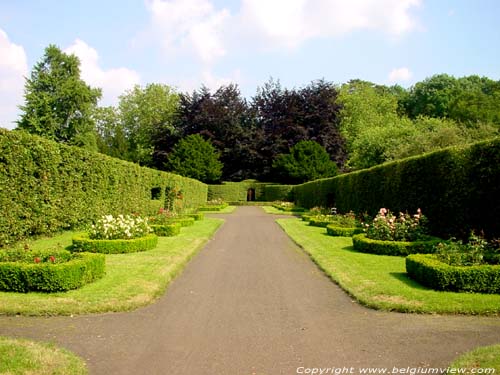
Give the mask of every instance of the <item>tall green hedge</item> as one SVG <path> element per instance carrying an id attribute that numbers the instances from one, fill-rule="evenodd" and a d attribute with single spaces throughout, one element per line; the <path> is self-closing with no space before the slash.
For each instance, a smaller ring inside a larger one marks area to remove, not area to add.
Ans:
<path id="1" fill-rule="evenodd" d="M 249 189 L 255 189 L 255 201 L 264 201 L 289 200 L 291 196 L 292 185 L 281 185 L 259 182 L 255 180 L 245 180 L 240 182 L 224 182 L 219 185 L 208 185 L 208 200 L 221 199 L 227 202 L 247 201 L 247 193 Z"/>
<path id="2" fill-rule="evenodd" d="M 419 207 L 429 219 L 431 233 L 446 238 L 452 236 L 466 237 L 471 230 L 482 230 L 490 237 L 500 237 L 500 221 L 498 217 L 500 210 L 500 137 L 492 140 L 480 142 L 464 147 L 453 147 L 427 154 L 385 164 L 368 169 L 342 175 L 333 178 L 318 180 L 295 186 L 293 192 L 296 205 L 308 208 L 316 206 L 336 207 L 341 212 L 353 211 L 373 215 L 383 206 L 395 212 L 406 211 L 413 212 Z"/>
<path id="3" fill-rule="evenodd" d="M 183 194 L 184 208 L 193 208 L 205 203 L 207 198 L 207 185 L 195 180 L 151 169 L 96 153 L 92 153 L 76 147 L 71 147 L 18 131 L 11 131 L 0 129 L 0 229 L 0 246 L 31 235 L 48 234 L 64 229 L 79 227 L 105 214 L 119 214 L 135 212 L 148 215 L 163 205 L 166 186 L 181 188 Z M 152 201 L 152 194 L 157 199 Z"/>

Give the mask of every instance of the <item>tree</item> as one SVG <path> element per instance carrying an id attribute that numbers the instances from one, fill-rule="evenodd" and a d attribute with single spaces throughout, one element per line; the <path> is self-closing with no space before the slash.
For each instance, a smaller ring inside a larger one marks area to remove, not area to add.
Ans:
<path id="1" fill-rule="evenodd" d="M 149 84 L 143 88 L 137 85 L 133 89 L 128 91 L 120 97 L 119 108 L 119 115 L 121 119 L 121 124 L 129 145 L 128 160 L 147 166 L 152 166 L 155 158 L 157 167 L 161 167 L 158 163 L 165 160 L 166 155 L 161 154 L 161 142 L 175 133 L 174 122 L 179 102 L 179 97 L 175 90 L 167 85 L 159 84 Z M 155 156 L 155 152 L 160 154 Z"/>
<path id="2" fill-rule="evenodd" d="M 126 137 L 124 129 L 122 125 L 119 111 L 114 107 L 110 106 L 108 107 L 100 107 L 96 108 L 93 114 L 97 136 L 97 141 L 98 151 L 107 155 L 125 160 L 130 160 L 128 141 Z"/>
<path id="3" fill-rule="evenodd" d="M 94 126 L 91 115 L 101 95 L 100 89 L 91 88 L 80 77 L 79 59 L 74 55 L 67 55 L 54 45 L 49 45 L 45 50 L 44 56 L 34 67 L 25 85 L 25 104 L 20 107 L 22 113 L 18 124 L 19 128 L 27 131 L 60 142 L 96 149 L 94 130 Z"/>
<path id="4" fill-rule="evenodd" d="M 296 184 L 316 179 L 335 176 L 338 172 L 336 164 L 331 160 L 325 149 L 321 145 L 314 141 L 302 141 L 290 148 L 290 154 L 282 154 L 277 157 L 273 163 L 273 170 L 281 177 L 280 181 L 289 183 Z"/>
<path id="5" fill-rule="evenodd" d="M 198 134 L 194 134 L 182 139 L 174 146 L 172 152 L 168 155 L 167 169 L 182 176 L 194 178 L 206 183 L 211 183 L 218 182 L 221 176 L 223 164 L 219 160 L 220 155 L 213 146 L 210 141 L 204 140 L 202 136 Z"/>

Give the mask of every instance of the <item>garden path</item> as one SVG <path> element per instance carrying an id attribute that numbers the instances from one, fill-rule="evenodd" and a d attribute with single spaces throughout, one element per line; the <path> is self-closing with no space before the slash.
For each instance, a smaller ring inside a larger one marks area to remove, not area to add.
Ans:
<path id="1" fill-rule="evenodd" d="M 70 317 L 30 318 L 24 317 L 0 317 L 0 331 L 2 335 L 52 341 L 73 351 L 87 360 L 91 374 L 246 374 L 295 374 L 304 371 L 303 367 L 345 367 L 344 373 L 357 373 L 360 367 L 400 368 L 429 366 L 444 367 L 458 354 L 480 345 L 489 345 L 500 341 L 500 319 L 492 317 L 438 316 L 392 313 L 369 310 L 356 303 L 325 276 L 274 222 L 276 216 L 265 214 L 259 207 L 240 207 L 233 214 L 224 215 L 226 222 L 213 239 L 190 263 L 182 274 L 170 286 L 167 293 L 154 304 L 133 312 Z"/>

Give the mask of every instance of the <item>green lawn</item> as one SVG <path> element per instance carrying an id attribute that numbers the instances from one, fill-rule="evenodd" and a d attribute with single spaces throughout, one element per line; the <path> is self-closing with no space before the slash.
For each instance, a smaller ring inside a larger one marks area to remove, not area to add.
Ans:
<path id="1" fill-rule="evenodd" d="M 232 213 L 237 207 L 238 206 L 234 206 L 230 205 L 221 210 L 217 211 L 203 211 L 203 213 L 216 214 L 223 214 Z"/>
<path id="2" fill-rule="evenodd" d="M 485 369 L 495 369 L 495 374 L 500 374 L 500 345 L 494 345 L 490 346 L 478 348 L 461 356 L 452 363 L 449 367 L 456 368 L 464 368 L 468 369 L 469 373 L 487 373 L 485 372 L 478 372 L 477 370 L 478 368 Z M 474 369 L 476 371 L 470 371 L 470 370 Z M 488 372 L 491 374 L 493 372 Z"/>
<path id="3" fill-rule="evenodd" d="M 444 292 L 435 291 L 422 286 L 407 277 L 405 269 L 405 259 L 400 257 L 375 255 L 355 252 L 352 248 L 352 238 L 327 236 L 325 228 L 312 227 L 306 222 L 296 219 L 278 219 L 278 223 L 292 239 L 306 251 L 322 270 L 342 288 L 364 305 L 372 308 L 405 312 L 436 313 L 498 315 L 500 311 L 500 295 Z"/>
<path id="4" fill-rule="evenodd" d="M 51 344 L 41 343 L 25 340 L 0 337 L 0 374 L 7 374 L 18 375 L 25 374 L 50 375 L 84 375 L 89 373 L 83 360 L 70 352 L 66 350 L 58 348 Z"/>
<path id="5" fill-rule="evenodd" d="M 183 267 L 212 236 L 224 221 L 220 219 L 207 218 L 201 221 L 196 221 L 194 225 L 182 229 L 180 235 L 173 237 L 160 237 L 158 245 L 156 249 L 143 252 L 127 254 L 106 255 L 106 274 L 103 278 L 76 290 L 60 293 L 26 293 L 0 292 L 0 314 L 45 315 L 64 315 L 131 310 L 149 304 L 164 293 L 167 286 Z M 68 232 L 51 238 L 32 241 L 30 248 L 45 248 L 57 246 L 64 247 L 71 244 L 72 233 Z"/>
<path id="6" fill-rule="evenodd" d="M 288 215 L 293 216 L 291 215 L 296 215 L 299 213 L 293 212 L 289 212 L 280 210 L 272 206 L 262 206 L 263 210 L 267 213 L 272 214 L 284 215 Z"/>

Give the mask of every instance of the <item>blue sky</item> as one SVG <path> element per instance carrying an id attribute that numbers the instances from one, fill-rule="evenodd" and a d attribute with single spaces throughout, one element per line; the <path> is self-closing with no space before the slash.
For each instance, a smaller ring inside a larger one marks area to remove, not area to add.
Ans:
<path id="1" fill-rule="evenodd" d="M 300 87 L 320 77 L 337 84 L 358 78 L 382 84 L 397 83 L 407 87 L 436 73 L 447 73 L 457 76 L 476 74 L 500 80 L 500 28 L 498 21 L 500 1 L 494 0 L 140 0 L 70 0 L 0 0 L 0 126 L 12 129 L 19 112 L 17 108 L 23 101 L 24 78 L 43 55 L 45 46 L 53 44 L 80 57 L 82 76 L 91 86 L 103 88 L 102 106 L 116 104 L 118 96 L 135 84 L 158 82 L 174 86 L 180 91 L 190 91 L 204 84 L 212 89 L 231 82 L 238 83 L 243 94 L 249 98 L 271 77 L 280 80 L 284 87 Z"/>

